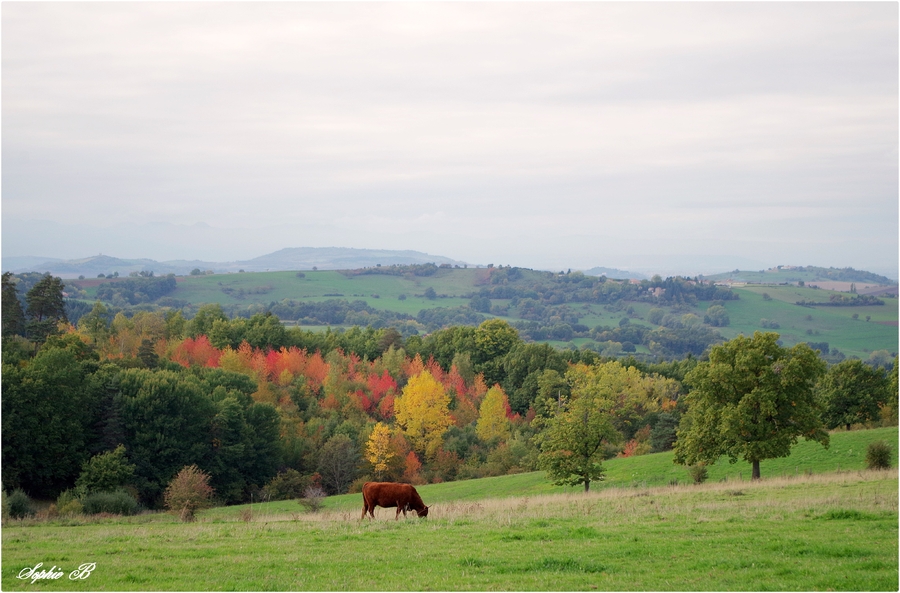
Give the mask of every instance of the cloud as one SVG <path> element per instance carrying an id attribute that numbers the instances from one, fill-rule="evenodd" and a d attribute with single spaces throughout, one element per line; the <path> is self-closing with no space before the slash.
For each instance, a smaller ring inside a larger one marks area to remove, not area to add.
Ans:
<path id="1" fill-rule="evenodd" d="M 898 8 L 886 3 L 75 3 L 16 3 L 4 5 L 2 46 L 4 226 L 28 219 L 103 225 L 202 221 L 224 229 L 311 225 L 329 229 L 330 244 L 363 247 L 367 241 L 481 262 L 494 253 L 558 260 L 567 257 L 564 242 L 572 234 L 587 238 L 567 256 L 589 258 L 591 246 L 602 245 L 607 256 L 635 249 L 634 236 L 646 252 L 693 251 L 719 233 L 719 248 L 746 256 L 755 249 L 789 261 L 809 255 L 823 228 L 863 266 L 875 245 L 897 248 Z M 784 242 L 775 231 L 789 226 L 797 242 Z M 4 238 L 4 251 L 21 248 Z"/>

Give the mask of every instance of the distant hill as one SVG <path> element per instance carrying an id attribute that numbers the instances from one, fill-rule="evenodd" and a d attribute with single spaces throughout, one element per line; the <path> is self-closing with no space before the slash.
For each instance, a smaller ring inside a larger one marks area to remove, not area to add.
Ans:
<path id="1" fill-rule="evenodd" d="M 884 286 L 897 285 L 897 280 L 870 272 L 851 268 L 828 268 L 812 266 L 778 266 L 770 269 L 757 271 L 737 270 L 704 277 L 712 281 L 726 281 L 756 283 L 796 283 L 802 281 L 807 284 L 818 282 L 835 282 L 854 283 Z"/>
<path id="2" fill-rule="evenodd" d="M 66 260 L 26 256 L 2 259 L 3 270 L 17 273 L 32 272 L 47 272 L 65 278 L 76 278 L 81 275 L 88 277 L 118 272 L 120 276 L 127 276 L 130 272 L 152 271 L 157 275 L 169 274 L 186 275 L 195 269 L 206 270 L 222 273 L 243 271 L 247 272 L 309 270 L 316 268 L 322 270 L 343 270 L 379 266 L 421 264 L 428 263 L 458 265 L 467 264 L 449 258 L 413 251 L 370 250 L 366 249 L 301 247 L 284 249 L 249 260 L 229 262 L 215 262 L 195 260 L 173 260 L 161 262 L 149 259 L 125 259 L 104 255 L 99 255 L 80 259 Z"/>
<path id="3" fill-rule="evenodd" d="M 646 275 L 638 272 L 634 272 L 604 267 L 596 267 L 583 271 L 584 275 L 596 276 L 605 276 L 611 279 L 639 279 L 637 280 L 650 279 Z"/>

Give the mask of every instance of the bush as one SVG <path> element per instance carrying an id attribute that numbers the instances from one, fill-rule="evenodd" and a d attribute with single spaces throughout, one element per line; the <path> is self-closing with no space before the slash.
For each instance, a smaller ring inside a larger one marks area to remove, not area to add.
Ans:
<path id="1" fill-rule="evenodd" d="M 134 477 L 135 465 L 128 463 L 124 446 L 120 445 L 113 451 L 109 451 L 96 455 L 83 465 L 81 473 L 75 484 L 88 492 L 112 492 L 131 481 Z"/>
<path id="2" fill-rule="evenodd" d="M 304 493 L 304 497 L 299 500 L 299 504 L 305 508 L 309 512 L 317 512 L 322 508 L 324 499 L 326 495 L 325 491 L 320 486 L 309 486 Z"/>
<path id="3" fill-rule="evenodd" d="M 874 441 L 868 445 L 866 453 L 866 467 L 869 469 L 887 469 L 891 468 L 891 457 L 892 453 L 891 448 L 887 442 L 883 441 Z"/>
<path id="4" fill-rule="evenodd" d="M 9 517 L 18 519 L 35 515 L 35 508 L 29 496 L 21 489 L 16 489 L 7 499 L 7 505 Z"/>
<path id="5" fill-rule="evenodd" d="M 303 476 L 296 470 L 290 468 L 285 471 L 279 473 L 267 483 L 263 490 L 268 499 L 274 501 L 282 500 L 297 499 L 302 497 L 306 488 L 314 483 L 314 476 Z"/>
<path id="6" fill-rule="evenodd" d="M 59 515 L 64 517 L 80 515 L 84 513 L 84 508 L 82 503 L 78 499 L 74 499 L 63 505 L 57 505 Z"/>
<path id="7" fill-rule="evenodd" d="M 137 513 L 138 505 L 136 499 L 127 492 L 120 489 L 112 492 L 95 492 L 87 495 L 81 503 L 85 514 L 96 514 L 105 513 L 113 515 L 131 515 Z M 72 509 L 76 508 L 73 504 Z"/>
<path id="8" fill-rule="evenodd" d="M 688 473 L 695 484 L 700 484 L 706 481 L 708 477 L 708 470 L 706 464 L 702 462 L 689 466 L 688 467 Z"/>
<path id="9" fill-rule="evenodd" d="M 354 480 L 351 484 L 348 489 L 348 493 L 351 494 L 361 493 L 365 483 L 370 481 L 374 481 L 371 475 L 364 475 Z"/>
<path id="10" fill-rule="evenodd" d="M 194 521 L 194 511 L 211 506 L 211 500 L 214 490 L 209 484 L 210 476 L 195 465 L 191 465 L 183 468 L 172 480 L 167 487 L 164 496 L 165 506 L 172 512 L 179 515 L 182 521 L 187 522 Z"/>

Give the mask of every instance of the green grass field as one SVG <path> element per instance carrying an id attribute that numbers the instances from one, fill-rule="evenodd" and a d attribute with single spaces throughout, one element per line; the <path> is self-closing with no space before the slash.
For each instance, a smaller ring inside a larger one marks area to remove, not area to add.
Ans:
<path id="1" fill-rule="evenodd" d="M 898 299 L 884 298 L 885 305 L 864 307 L 801 307 L 794 303 L 805 298 L 818 302 L 827 301 L 831 292 L 793 286 L 756 286 L 733 289 L 741 296 L 739 300 L 725 302 L 731 322 L 729 326 L 717 329 L 725 338 L 730 339 L 741 333 L 749 335 L 758 330 L 778 332 L 784 344 L 789 346 L 801 342 L 828 342 L 831 347 L 836 347 L 847 356 L 856 356 L 865 360 L 874 350 L 886 350 L 897 353 L 898 341 Z M 760 327 L 761 318 L 778 322 L 780 328 L 769 330 Z M 763 294 L 768 294 L 771 300 L 765 300 Z M 872 320 L 866 322 L 866 316 L 870 316 Z M 858 315 L 858 319 L 852 319 L 854 314 Z"/>
<path id="2" fill-rule="evenodd" d="M 293 272 L 236 273 L 178 278 L 177 289 L 168 296 L 197 305 L 208 303 L 235 305 L 266 304 L 284 299 L 319 302 L 331 299 L 360 300 L 377 309 L 416 316 L 422 309 L 467 305 L 470 300 L 464 296 L 476 292 L 484 285 L 486 269 L 442 269 L 430 277 L 374 275 L 347 276 L 337 271 L 306 271 L 301 279 Z M 783 343 L 789 346 L 799 342 L 827 342 L 847 355 L 865 359 L 875 350 L 898 351 L 898 298 L 883 298 L 885 306 L 855 307 L 800 307 L 794 303 L 801 299 L 827 301 L 832 291 L 792 286 L 754 285 L 734 289 L 741 299 L 724 303 L 731 321 L 729 326 L 717 329 L 727 340 L 741 333 L 749 335 L 758 330 L 780 332 Z M 588 327 L 615 326 L 627 315 L 625 311 L 610 311 L 603 305 L 592 303 L 569 303 L 580 316 L 580 323 Z M 631 323 L 644 323 L 652 303 L 625 303 L 634 310 Z M 691 312 L 702 319 L 710 303 L 701 301 Z M 430 300 L 422 296 L 428 286 L 444 297 Z M 778 323 L 778 329 L 768 330 L 760 325 L 762 318 Z M 86 287 L 89 300 L 95 296 L 97 287 Z M 496 299 L 493 304 L 503 306 L 510 301 Z M 573 341 L 577 348 L 589 340 L 584 339 Z M 568 347 L 570 343 L 554 342 L 557 347 Z M 501 317 L 513 323 L 517 318 Z M 763 293 L 769 294 L 770 300 L 763 299 Z M 538 273 L 524 270 L 525 275 Z"/>
<path id="3" fill-rule="evenodd" d="M 360 521 L 360 494 L 334 498 L 326 511 L 314 514 L 278 510 L 279 503 L 257 505 L 250 520 L 241 521 L 236 508 L 207 510 L 196 523 L 182 524 L 171 514 L 148 514 L 135 517 L 6 524 L 2 532 L 2 589 L 7 590 L 71 591 L 124 590 L 419 590 L 812 590 L 895 591 L 898 587 L 898 472 L 861 471 L 858 447 L 877 438 L 897 438 L 897 428 L 836 434 L 829 454 L 819 457 L 795 451 L 779 478 L 771 462 L 764 463 L 762 481 L 712 480 L 702 485 L 650 485 L 650 479 L 624 483 L 625 475 L 649 471 L 666 458 L 660 455 L 610 461 L 608 484 L 587 494 L 537 488 L 534 474 L 425 486 L 419 489 L 431 509 L 428 519 L 393 519 L 393 510 L 378 509 L 375 521 Z M 16 578 L 39 563 L 63 573 L 61 579 L 32 581 Z M 97 564 L 87 579 L 70 581 L 69 574 L 84 562 Z M 799 471 L 786 471 L 792 461 Z"/>

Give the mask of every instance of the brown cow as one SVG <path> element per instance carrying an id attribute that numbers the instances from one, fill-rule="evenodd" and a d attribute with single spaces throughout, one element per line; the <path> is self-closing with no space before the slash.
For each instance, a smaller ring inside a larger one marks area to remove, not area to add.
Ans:
<path id="1" fill-rule="evenodd" d="M 361 519 L 365 517 L 368 511 L 370 518 L 374 518 L 374 507 L 379 506 L 386 508 L 393 507 L 397 508 L 395 520 L 399 518 L 401 510 L 406 518 L 406 510 L 412 510 L 416 512 L 418 517 L 427 517 L 429 507 L 425 505 L 414 487 L 409 484 L 386 482 L 366 482 L 362 491 L 364 506 Z"/>

